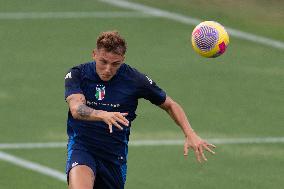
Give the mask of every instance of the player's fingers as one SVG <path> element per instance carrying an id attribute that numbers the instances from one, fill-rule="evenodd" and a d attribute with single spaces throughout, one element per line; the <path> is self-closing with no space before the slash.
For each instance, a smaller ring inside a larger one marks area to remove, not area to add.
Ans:
<path id="1" fill-rule="evenodd" d="M 208 143 L 207 142 L 207 146 L 209 146 L 213 148 L 216 148 L 216 146 L 212 144 Z"/>
<path id="2" fill-rule="evenodd" d="M 200 164 L 201 162 L 201 157 L 198 149 L 197 148 L 194 152 L 197 159 Z"/>
<path id="3" fill-rule="evenodd" d="M 199 152 L 201 156 L 204 161 L 207 161 L 207 159 L 204 154 L 202 146 L 199 146 Z"/>
<path id="4" fill-rule="evenodd" d="M 112 125 L 111 123 L 108 123 L 108 125 L 110 133 L 112 133 L 113 132 Z"/>
<path id="5" fill-rule="evenodd" d="M 188 146 L 185 142 L 184 147 L 184 156 L 187 156 L 188 154 Z"/>
<path id="6" fill-rule="evenodd" d="M 124 125 L 127 126 L 129 125 L 129 121 L 119 113 L 120 114 L 116 114 L 116 116 L 114 118 L 115 120 Z"/>
<path id="7" fill-rule="evenodd" d="M 121 115 L 125 117 L 126 115 L 127 117 L 128 113 L 121 113 Z"/>
<path id="8" fill-rule="evenodd" d="M 194 151 L 194 153 L 196 157 L 196 158 L 200 164 L 201 162 L 201 158 L 199 150 L 197 146 L 196 147 L 192 147 Z"/>
<path id="9" fill-rule="evenodd" d="M 126 123 L 128 124 L 125 126 L 129 126 L 129 122 L 126 118 L 125 116 L 129 115 L 127 114 L 129 113 L 120 113 L 119 116 L 120 114 L 120 119 L 121 119 Z"/>
<path id="10" fill-rule="evenodd" d="M 121 130 L 123 130 L 123 127 L 120 126 L 116 121 L 117 120 L 112 119 L 111 121 L 112 125 L 113 125 Z"/>
<path id="11" fill-rule="evenodd" d="M 208 147 L 208 144 L 206 144 L 202 146 L 206 149 L 204 150 L 206 150 L 212 154 L 215 154 L 215 152 Z"/>
<path id="12" fill-rule="evenodd" d="M 116 121 L 124 125 L 125 126 L 129 126 L 129 123 L 124 121 L 125 120 L 123 120 L 119 118 L 115 118 Z"/>

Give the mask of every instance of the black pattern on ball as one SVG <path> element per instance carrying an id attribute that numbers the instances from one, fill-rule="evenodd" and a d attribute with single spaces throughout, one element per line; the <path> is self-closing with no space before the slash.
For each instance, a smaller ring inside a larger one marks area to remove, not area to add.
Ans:
<path id="1" fill-rule="evenodd" d="M 216 29 L 209 26 L 207 26 L 203 25 L 194 32 L 194 41 L 198 48 L 202 51 L 209 51 L 214 48 L 218 41 L 219 37 L 218 31 Z"/>

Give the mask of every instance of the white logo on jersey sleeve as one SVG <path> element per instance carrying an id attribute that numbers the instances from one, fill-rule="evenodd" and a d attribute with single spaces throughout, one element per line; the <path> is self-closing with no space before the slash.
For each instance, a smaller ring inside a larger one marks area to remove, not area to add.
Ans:
<path id="1" fill-rule="evenodd" d="M 71 73 L 72 72 L 70 72 L 66 74 L 65 79 L 69 79 L 67 78 L 71 79 L 72 78 Z"/>
<path id="2" fill-rule="evenodd" d="M 153 82 L 154 81 L 147 76 L 146 77 L 150 83 L 151 85 Z"/>
<path id="3" fill-rule="evenodd" d="M 73 164 L 72 162 L 72 167 L 74 167 L 78 165 L 77 161 L 76 163 L 75 161 Z"/>

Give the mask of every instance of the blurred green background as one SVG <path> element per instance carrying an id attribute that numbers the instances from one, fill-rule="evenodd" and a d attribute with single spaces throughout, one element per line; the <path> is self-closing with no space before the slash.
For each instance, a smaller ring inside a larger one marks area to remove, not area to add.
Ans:
<path id="1" fill-rule="evenodd" d="M 16 19 L 12 16 L 7 19 L 7 13 L 15 13 L 76 12 L 102 12 L 110 14 L 114 12 L 138 12 L 131 10 L 117 7 L 95 0 L 16 0 L 12 1 L 0 0 L 0 55 L 1 59 L 0 94 L 0 143 L 45 142 L 66 141 L 66 114 L 68 109 L 64 99 L 64 75 L 70 67 L 91 60 L 91 53 L 99 33 L 106 30 L 118 30 L 127 39 L 128 47 L 126 63 L 147 74 L 174 99 L 181 104 L 188 115 L 193 128 L 204 138 L 242 138 L 265 137 L 282 137 L 284 132 L 284 97 L 284 54 L 282 49 L 248 41 L 231 36 L 229 47 L 223 56 L 213 59 L 202 58 L 193 52 L 189 39 L 194 26 L 180 23 L 163 18 L 147 16 L 141 17 L 102 17 L 65 19 L 61 18 L 30 19 L 26 18 Z M 156 146 L 130 147 L 129 152 L 128 175 L 126 188 L 194 188 L 278 188 L 282 182 L 284 156 L 283 143 L 277 144 L 254 144 L 230 145 L 222 144 L 218 146 L 216 156 L 208 158 L 209 162 L 203 165 L 197 164 L 192 153 L 186 160 L 182 154 L 182 146 Z M 215 20 L 228 27 L 284 42 L 284 1 L 276 0 L 144 0 L 134 0 L 133 2 L 203 20 Z M 166 114 L 145 100 L 140 100 L 137 112 L 138 116 L 133 125 L 131 136 L 131 140 L 164 139 L 183 139 L 183 133 Z M 0 186 L 4 188 L 67 188 L 65 183 L 16 166 L 0 160 L 1 175 Z M 2 150 L 14 155 L 52 167 L 64 173 L 66 153 L 64 148 L 56 149 Z"/>

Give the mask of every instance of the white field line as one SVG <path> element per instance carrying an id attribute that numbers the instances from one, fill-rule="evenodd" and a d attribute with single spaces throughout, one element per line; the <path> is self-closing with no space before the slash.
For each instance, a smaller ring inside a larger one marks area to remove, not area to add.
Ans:
<path id="1" fill-rule="evenodd" d="M 49 142 L 45 143 L 0 143 L 0 149 L 33 149 L 40 148 L 38 149 L 47 148 L 62 148 L 67 146 L 67 142 Z"/>
<path id="2" fill-rule="evenodd" d="M 0 160 L 2 160 L 18 166 L 21 167 L 40 173 L 44 175 L 52 177 L 58 180 L 66 182 L 66 174 L 63 173 L 45 166 L 26 160 L 23 159 L 9 154 L 5 152 L 1 152 L 0 150 Z"/>
<path id="3" fill-rule="evenodd" d="M 162 17 L 179 22 L 185 24 L 194 26 L 201 22 L 202 20 L 191 17 L 176 13 L 167 11 L 160 9 L 151 7 L 136 3 L 130 2 L 123 0 L 99 0 L 99 1 L 113 5 L 119 7 L 138 11 L 143 12 L 149 14 L 153 16 L 157 16 Z M 227 31 L 228 31 L 229 35 L 233 36 L 237 38 L 246 40 L 272 47 L 283 50 L 284 48 L 284 42 L 278 40 L 274 40 L 269 38 L 264 37 L 245 32 L 235 29 L 228 27 L 226 27 Z"/>
<path id="4" fill-rule="evenodd" d="M 66 182 L 66 174 L 56 170 L 40 164 L 20 158 L 12 155 L 5 152 L 0 152 L 0 160 L 5 161 L 23 168 L 34 171 L 39 173 L 56 179 L 60 181 Z M 249 138 L 227 139 L 213 139 L 207 140 L 211 143 L 216 144 L 246 144 L 269 143 L 284 143 L 284 137 L 268 137 L 266 138 Z M 60 142 L 56 143 L 30 143 L 4 144 L 0 144 L 0 149 L 24 149 L 45 148 L 59 148 L 66 147 L 66 142 Z M 138 140 L 130 143 L 130 146 L 151 146 L 172 145 L 179 145 L 183 144 L 183 140 Z"/>
<path id="5" fill-rule="evenodd" d="M 268 137 L 264 138 L 224 138 L 208 139 L 208 142 L 215 144 L 226 144 L 224 145 L 231 144 L 251 144 L 280 143 L 284 143 L 284 137 Z M 0 143 L 0 149 L 32 149 L 41 148 L 39 149 L 46 148 L 66 148 L 66 142 L 49 142 L 47 143 Z M 165 146 L 174 145 L 182 145 L 184 141 L 182 140 L 135 140 L 129 142 L 129 146 L 158 146 L 167 145 Z"/>
<path id="6" fill-rule="evenodd" d="M 153 16 L 142 12 L 8 12 L 6 13 L 0 13 L 0 20 L 13 20 L 34 19 L 64 19 L 85 18 L 119 18 L 123 17 L 132 18 L 136 18 L 151 17 Z"/>

